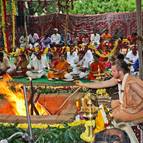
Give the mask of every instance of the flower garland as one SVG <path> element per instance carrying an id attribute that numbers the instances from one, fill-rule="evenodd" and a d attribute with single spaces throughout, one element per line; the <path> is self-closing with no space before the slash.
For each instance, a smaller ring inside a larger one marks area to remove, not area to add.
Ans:
<path id="1" fill-rule="evenodd" d="M 97 55 L 103 58 L 110 57 L 112 57 L 114 54 L 118 45 L 118 41 L 117 40 L 114 44 L 114 48 L 109 52 L 111 53 L 106 54 L 106 55 L 102 53 L 99 52 L 94 45 L 90 44 L 89 47 L 90 48 L 94 50 Z"/>
<path id="2" fill-rule="evenodd" d="M 15 38 L 16 40 L 15 35 L 15 19 L 16 11 L 15 0 L 12 0 L 12 48 L 15 48 Z"/>
<path id="3" fill-rule="evenodd" d="M 59 128 L 64 128 L 65 127 L 64 124 L 60 123 L 62 124 L 52 124 L 40 123 L 36 124 L 36 122 L 34 125 L 34 122 L 31 126 L 33 127 L 31 128 L 40 128 L 38 129 L 42 128 L 42 129 L 50 127 Z M 68 123 L 67 124 L 67 125 L 72 127 L 82 125 L 84 125 L 86 121 L 84 120 L 77 120 L 79 121 L 75 121 Z M 16 126 L 19 128 L 25 129 L 28 128 L 28 124 L 26 123 L 21 123 Z M 0 123 L 1 124 L 7 127 L 12 126 L 10 125 L 14 125 L 14 123 Z"/>
<path id="4" fill-rule="evenodd" d="M 6 25 L 6 0 L 2 0 L 1 2 L 1 6 L 2 18 L 2 29 L 4 41 L 4 48 L 7 53 L 8 51 L 7 40 L 6 31 L 5 33 Z"/>

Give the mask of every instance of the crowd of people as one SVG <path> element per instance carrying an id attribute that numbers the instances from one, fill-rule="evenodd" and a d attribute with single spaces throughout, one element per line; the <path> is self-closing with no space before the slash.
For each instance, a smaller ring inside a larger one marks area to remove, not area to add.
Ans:
<path id="1" fill-rule="evenodd" d="M 112 36 L 107 29 L 101 34 L 100 34 L 94 29 L 92 34 L 88 35 L 86 32 L 82 32 L 80 35 L 76 34 L 72 37 L 69 32 L 65 38 L 59 32 L 57 28 L 53 28 L 53 32 L 50 36 L 47 34 L 41 38 L 37 33 L 32 32 L 26 37 L 22 34 L 19 40 L 19 46 L 10 53 L 5 53 L 2 49 L 0 56 L 0 75 L 6 72 L 12 75 L 21 75 L 30 77 L 33 79 L 40 78 L 45 75 L 49 80 L 58 79 L 73 80 L 75 77 L 80 79 L 85 78 L 91 80 L 95 80 L 97 74 L 102 73 L 107 73 L 104 71 L 110 71 L 111 65 L 110 56 L 105 56 L 110 53 L 115 46 L 115 43 L 117 43 L 116 51 L 113 53 L 116 54 L 119 52 L 124 54 L 125 59 L 131 66 L 131 70 L 132 74 L 138 72 L 138 68 L 139 62 L 137 62 L 139 57 L 138 56 L 137 46 L 136 43 L 137 35 L 134 33 L 126 38 L 117 30 Z M 100 57 L 95 51 L 98 51 L 104 56 Z"/>

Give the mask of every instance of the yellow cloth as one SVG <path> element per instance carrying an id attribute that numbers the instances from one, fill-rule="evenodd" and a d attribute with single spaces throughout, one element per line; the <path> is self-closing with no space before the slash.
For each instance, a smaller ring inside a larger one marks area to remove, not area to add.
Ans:
<path id="1" fill-rule="evenodd" d="M 95 127 L 94 132 L 95 134 L 105 129 L 105 125 L 103 117 L 101 112 L 103 111 L 99 110 L 97 114 L 97 116 L 95 121 L 96 129 Z"/>

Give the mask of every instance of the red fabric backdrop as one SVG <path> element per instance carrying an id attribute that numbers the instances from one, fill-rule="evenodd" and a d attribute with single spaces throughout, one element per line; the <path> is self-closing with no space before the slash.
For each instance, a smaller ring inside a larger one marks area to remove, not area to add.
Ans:
<path id="1" fill-rule="evenodd" d="M 28 29 L 29 32 L 31 29 L 31 28 L 36 32 L 43 35 L 46 32 L 50 33 L 53 28 L 57 27 L 62 34 L 65 28 L 65 27 L 73 34 L 79 32 L 83 30 L 87 32 L 89 35 L 93 30 L 93 28 L 96 28 L 101 34 L 104 29 L 108 28 L 111 34 L 112 33 L 113 34 L 116 29 L 118 29 L 122 31 L 125 36 L 129 35 L 130 34 L 135 31 L 136 31 L 136 13 L 109 13 L 105 14 L 89 15 L 69 15 L 66 19 L 66 15 L 64 14 L 52 14 L 44 16 L 38 17 L 28 17 L 28 21 L 27 24 L 29 28 Z M 67 18 L 67 22 L 66 24 L 66 20 Z"/>

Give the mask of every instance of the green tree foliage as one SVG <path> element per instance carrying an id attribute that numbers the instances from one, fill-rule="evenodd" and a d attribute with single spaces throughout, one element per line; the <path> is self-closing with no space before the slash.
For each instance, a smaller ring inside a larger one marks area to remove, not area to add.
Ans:
<path id="1" fill-rule="evenodd" d="M 29 5 L 28 6 L 28 10 L 27 8 L 26 13 L 27 15 L 32 14 L 32 15 L 36 13 L 39 15 L 44 14 L 54 13 L 58 11 L 61 11 L 66 14 L 67 10 L 66 8 L 68 8 L 68 11 L 71 14 L 95 14 L 113 12 L 132 12 L 136 10 L 136 0 L 73 0 L 73 8 L 72 6 L 69 2 L 68 5 L 68 6 L 65 0 L 59 0 L 60 4 L 61 4 L 59 9 L 58 5 L 57 0 L 52 0 L 46 3 L 42 2 L 39 2 L 39 0 L 35 1 L 34 1 Z M 11 13 L 11 0 L 7 1 L 7 11 L 10 15 Z M 143 7 L 143 0 L 142 1 L 142 9 Z M 1 0 L 0 1 L 0 6 L 1 4 Z M 0 13 L 1 15 L 1 10 Z"/>
<path id="2" fill-rule="evenodd" d="M 89 0 L 91 1 L 87 0 L 79 0 L 74 2 L 74 9 L 69 11 L 69 13 L 74 14 L 96 14 L 100 13 L 117 12 L 132 12 L 136 10 L 136 0 Z M 143 4 L 142 2 L 142 6 L 143 8 Z"/>
<path id="3" fill-rule="evenodd" d="M 31 2 L 33 3 L 28 4 L 28 9 L 26 10 L 27 14 L 34 15 L 36 12 L 38 15 L 42 15 L 44 12 L 44 14 L 55 13 L 56 12 L 56 8 L 55 4 L 56 6 L 56 1 L 47 2 L 45 3 L 44 1 L 40 2 L 36 1 Z"/>

